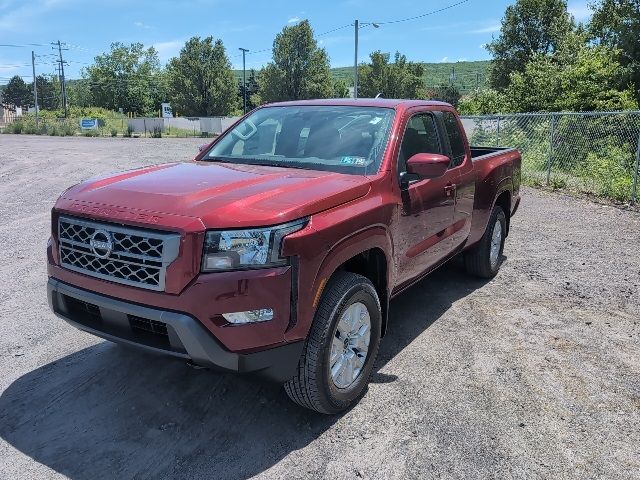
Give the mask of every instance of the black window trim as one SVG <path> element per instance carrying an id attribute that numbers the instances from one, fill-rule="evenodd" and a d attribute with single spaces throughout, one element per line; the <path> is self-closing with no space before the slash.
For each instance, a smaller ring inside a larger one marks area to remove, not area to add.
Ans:
<path id="1" fill-rule="evenodd" d="M 459 130 L 461 134 L 462 132 L 461 128 L 458 122 L 458 118 L 455 113 L 448 110 L 440 110 L 436 112 L 441 135 L 444 139 L 447 154 L 451 160 L 449 168 L 450 169 L 456 168 L 462 166 L 465 162 L 467 154 L 466 149 L 463 154 L 461 162 L 456 165 L 454 163 L 454 157 L 448 132 L 447 131 L 444 119 L 444 114 L 447 113 L 453 115 Z M 463 148 L 464 146 L 464 138 L 463 140 Z"/>

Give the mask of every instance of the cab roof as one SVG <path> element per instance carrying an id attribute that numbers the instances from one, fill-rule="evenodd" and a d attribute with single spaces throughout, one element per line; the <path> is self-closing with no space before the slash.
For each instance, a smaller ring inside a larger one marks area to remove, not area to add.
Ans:
<path id="1" fill-rule="evenodd" d="M 443 106 L 452 107 L 447 103 L 438 101 L 426 100 L 391 99 L 381 98 L 360 98 L 356 99 L 348 98 L 342 98 L 338 99 L 324 99 L 302 100 L 271 103 L 264 106 L 352 106 L 375 107 L 392 108 L 397 109 L 398 107 L 409 108 L 419 106 Z"/>

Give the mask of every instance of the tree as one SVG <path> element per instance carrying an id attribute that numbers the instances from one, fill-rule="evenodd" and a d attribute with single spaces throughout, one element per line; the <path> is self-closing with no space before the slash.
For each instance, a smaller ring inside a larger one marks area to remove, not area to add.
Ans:
<path id="1" fill-rule="evenodd" d="M 484 115 L 489 114 L 502 113 L 506 111 L 504 95 L 497 91 L 492 89 L 482 89 L 469 96 L 464 97 L 460 100 L 458 109 L 461 115 Z"/>
<path id="2" fill-rule="evenodd" d="M 509 111 L 523 112 L 542 111 L 578 111 L 619 110 L 637 108 L 637 104 L 630 89 L 620 89 L 621 80 L 626 73 L 616 58 L 618 51 L 602 46 L 583 45 L 570 55 L 561 53 L 555 57 L 539 54 L 532 58 L 523 72 L 516 72 L 511 75 L 509 87 L 503 92 Z"/>
<path id="3" fill-rule="evenodd" d="M 344 80 L 339 79 L 334 81 L 333 86 L 333 96 L 336 98 L 345 98 L 349 97 L 349 88 Z"/>
<path id="4" fill-rule="evenodd" d="M 259 91 L 259 87 L 256 76 L 255 70 L 251 69 L 248 77 L 246 81 L 247 111 L 249 111 L 257 107 L 259 105 L 256 101 L 259 97 L 258 98 Z M 240 78 L 238 88 L 238 94 L 240 98 L 240 102 L 243 102 L 244 88 L 243 90 L 242 80 Z"/>
<path id="5" fill-rule="evenodd" d="M 640 0 L 599 0 L 594 7 L 594 13 L 589 28 L 592 37 L 601 44 L 617 49 L 619 63 L 627 69 L 629 82 L 633 85 L 636 101 L 640 104 Z"/>
<path id="6" fill-rule="evenodd" d="M 17 75 L 12 77 L 4 89 L 2 100 L 4 104 L 12 104 L 16 106 L 25 108 L 34 104 L 32 92 L 24 81 L 20 76 Z"/>
<path id="7" fill-rule="evenodd" d="M 515 4 L 507 7 L 502 23 L 499 37 L 488 44 L 487 48 L 493 55 L 489 81 L 492 88 L 503 90 L 509 85 L 511 72 L 522 72 L 530 59 L 535 55 L 551 55 L 561 47 L 575 27 L 574 21 L 567 10 L 566 0 L 517 0 Z"/>
<path id="8" fill-rule="evenodd" d="M 423 65 L 407 61 L 405 56 L 396 51 L 393 63 L 390 63 L 390 54 L 376 51 L 370 54 L 370 63 L 359 66 L 359 76 L 358 95 L 362 97 L 374 97 L 380 93 L 387 98 L 425 99 L 427 95 L 423 80 L 424 70 Z"/>
<path id="9" fill-rule="evenodd" d="M 218 39 L 214 41 L 211 36 L 201 39 L 197 36 L 189 39 L 181 50 L 179 56 L 171 59 L 167 68 L 169 93 L 173 109 L 181 115 L 194 116 L 224 116 L 239 113 L 240 103 L 238 96 L 236 79 L 234 75 L 222 41 Z"/>
<path id="10" fill-rule="evenodd" d="M 443 85 L 434 88 L 434 89 L 428 92 L 428 97 L 434 100 L 442 101 L 448 103 L 457 108 L 462 95 L 459 89 L 453 85 Z"/>
<path id="11" fill-rule="evenodd" d="M 276 37 L 273 44 L 272 62 L 268 63 L 259 74 L 260 96 L 261 102 L 267 102 L 316 98 L 327 98 L 333 96 L 333 87 L 327 53 L 323 48 L 318 48 L 312 29 L 308 21 L 304 20 L 295 25 L 287 26 Z"/>
<path id="12" fill-rule="evenodd" d="M 111 51 L 95 57 L 95 63 L 87 68 L 84 73 L 89 81 L 91 95 L 96 106 L 114 110 L 121 108 L 126 112 L 134 112 L 138 114 L 150 114 L 156 111 L 164 96 L 164 79 L 161 72 L 157 51 L 152 47 L 145 49 L 142 43 L 134 43 L 127 45 L 117 42 L 111 45 Z"/>
<path id="13" fill-rule="evenodd" d="M 56 86 L 53 79 L 45 76 L 40 75 L 36 77 L 38 100 L 40 109 L 51 110 L 58 108 L 60 98 L 59 95 L 59 90 Z M 32 92 L 33 86 L 31 83 L 30 89 Z"/>
<path id="14" fill-rule="evenodd" d="M 94 106 L 90 83 L 87 79 L 77 79 L 68 81 L 67 80 L 66 89 L 69 105 L 80 107 L 87 107 Z"/>

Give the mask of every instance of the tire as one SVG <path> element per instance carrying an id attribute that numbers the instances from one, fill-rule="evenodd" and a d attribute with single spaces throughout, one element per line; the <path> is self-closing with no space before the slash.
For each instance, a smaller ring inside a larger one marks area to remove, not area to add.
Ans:
<path id="1" fill-rule="evenodd" d="M 379 298 L 371 281 L 361 275 L 340 271 L 334 274 L 325 288 L 303 350 L 298 366 L 297 374 L 284 384 L 285 391 L 293 401 L 303 407 L 325 414 L 334 414 L 349 408 L 357 402 L 365 392 L 379 347 L 382 318 Z M 365 343 L 365 329 L 356 327 L 361 322 L 365 326 L 367 312 L 370 320 L 368 344 L 365 355 L 357 348 Z M 357 331 L 343 334 L 351 318 L 356 319 L 353 324 Z M 331 369 L 332 365 L 335 372 L 341 372 L 334 375 Z M 352 383 L 348 384 L 349 378 L 353 378 Z"/>
<path id="2" fill-rule="evenodd" d="M 466 271 L 470 274 L 483 278 L 493 278 L 497 273 L 501 265 L 505 238 L 506 236 L 506 217 L 503 209 L 499 206 L 495 206 L 492 211 L 487 227 L 480 241 L 470 250 L 464 254 L 465 265 Z M 496 239 L 499 243 L 496 255 L 495 244 Z M 494 248 L 492 253 L 492 244 Z M 499 234 L 499 238 L 495 237 Z"/>

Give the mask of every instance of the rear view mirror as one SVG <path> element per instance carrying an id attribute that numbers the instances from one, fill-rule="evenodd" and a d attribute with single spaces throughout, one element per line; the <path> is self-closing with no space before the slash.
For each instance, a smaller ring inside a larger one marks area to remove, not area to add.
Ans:
<path id="1" fill-rule="evenodd" d="M 450 158 L 444 155 L 428 153 L 417 153 L 408 159 L 407 164 L 407 173 L 416 175 L 422 178 L 434 178 L 442 176 L 448 169 L 450 162 Z"/>

